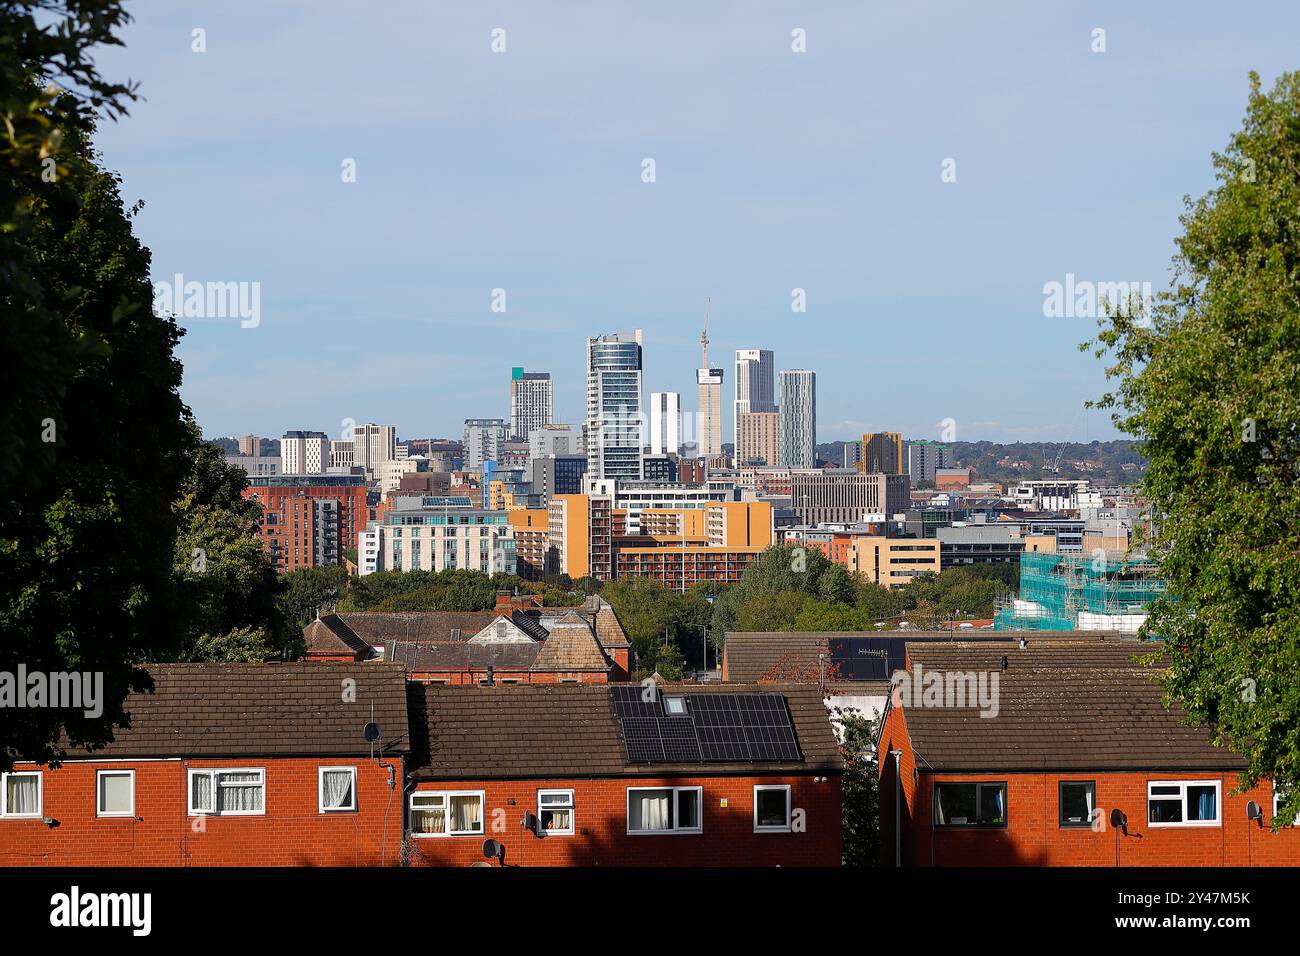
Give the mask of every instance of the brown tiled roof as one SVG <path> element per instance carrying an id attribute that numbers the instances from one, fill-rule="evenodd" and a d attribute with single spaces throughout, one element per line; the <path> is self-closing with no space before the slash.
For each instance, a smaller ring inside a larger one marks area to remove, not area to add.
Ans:
<path id="1" fill-rule="evenodd" d="M 331 616 L 336 618 L 363 641 L 371 646 L 381 647 L 390 641 L 413 642 L 448 642 L 468 639 L 485 627 L 501 613 L 494 610 L 480 611 L 444 612 L 346 612 Z"/>
<path id="2" fill-rule="evenodd" d="M 308 655 L 343 654 L 360 655 L 363 660 L 373 654 L 372 648 L 335 615 L 331 614 L 310 623 L 303 631 Z"/>
<path id="3" fill-rule="evenodd" d="M 982 718 L 977 707 L 903 707 L 903 714 L 919 768 L 944 771 L 1105 770 L 1239 770 L 1245 763 L 1232 751 L 1210 745 L 1205 729 L 1186 725 L 1181 707 L 1165 708 L 1158 682 L 1159 666 L 1141 666 L 1134 658 L 1162 650 L 1157 643 L 1112 640 L 1091 642 L 1036 640 L 1030 635 L 1027 649 L 1012 645 L 908 643 L 908 653 L 913 674 L 919 664 L 923 672 L 998 672 L 998 716 Z M 1008 668 L 1000 670 L 1005 655 Z"/>
<path id="4" fill-rule="evenodd" d="M 267 757 L 297 755 L 364 755 L 371 751 L 362 730 L 372 719 L 379 725 L 386 753 L 402 753 L 409 750 L 404 670 L 399 666 L 385 663 L 300 663 L 272 664 L 160 664 L 147 667 L 154 681 L 154 693 L 131 693 L 124 706 L 130 717 L 130 727 L 115 730 L 113 743 L 92 752 L 69 748 L 68 757 L 221 756 Z M 355 700 L 345 700 L 345 680 L 355 681 Z"/>
<path id="5" fill-rule="evenodd" d="M 636 765 L 628 763 L 611 697 L 616 685 L 527 684 L 490 687 L 411 685 L 411 718 L 424 732 L 411 757 L 416 778 L 468 780 L 494 778 L 613 776 L 638 776 L 730 772 L 739 774 L 838 770 L 842 765 L 827 711 L 815 687 L 788 685 L 692 685 L 664 686 L 664 693 L 781 693 L 787 699 L 804 761 L 799 763 L 747 762 Z"/>
<path id="6" fill-rule="evenodd" d="M 570 613 L 555 623 L 550 630 L 550 634 L 542 644 L 531 669 L 535 671 L 607 671 L 613 666 L 599 644 L 588 623 L 576 614 Z"/>
<path id="7" fill-rule="evenodd" d="M 629 647 L 630 643 L 613 607 L 606 601 L 598 597 L 594 599 L 595 613 L 595 626 L 597 638 L 605 649 Z"/>
<path id="8" fill-rule="evenodd" d="M 394 645 L 392 660 L 405 666 L 408 672 L 484 670 L 490 666 L 499 671 L 529 671 L 543 646 L 539 643 L 445 643 Z"/>
<path id="9" fill-rule="evenodd" d="M 1050 631 L 891 631 L 882 630 L 857 632 L 726 632 L 724 648 L 729 682 L 757 682 L 785 662 L 798 671 L 814 672 L 818 664 L 818 655 L 826 651 L 829 639 L 869 638 L 876 640 L 896 640 L 901 644 L 911 642 L 950 642 L 1017 641 L 1022 635 L 1033 641 L 1047 640 L 1094 641 L 1103 639 L 1103 632 L 1081 631 L 1060 632 Z M 858 682 L 842 681 L 837 683 L 853 684 Z"/>

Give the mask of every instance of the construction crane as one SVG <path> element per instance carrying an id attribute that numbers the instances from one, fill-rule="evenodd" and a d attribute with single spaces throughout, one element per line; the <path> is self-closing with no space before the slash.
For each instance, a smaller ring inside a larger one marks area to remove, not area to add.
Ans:
<path id="1" fill-rule="evenodd" d="M 706 297 L 706 306 L 704 323 L 704 327 L 700 338 L 702 353 L 701 369 L 709 369 L 707 357 L 707 349 L 709 342 L 707 333 L 711 302 L 711 298 Z"/>
<path id="2" fill-rule="evenodd" d="M 1059 464 L 1066 444 L 1063 442 L 1057 452 L 1050 471 L 1055 474 L 1059 474 L 1060 469 Z"/>

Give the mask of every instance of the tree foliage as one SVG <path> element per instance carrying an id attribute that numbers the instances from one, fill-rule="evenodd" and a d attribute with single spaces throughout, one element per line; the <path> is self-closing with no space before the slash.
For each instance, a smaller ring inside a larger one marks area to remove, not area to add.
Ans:
<path id="1" fill-rule="evenodd" d="M 871 721 L 858 713 L 840 709 L 834 714 L 843 726 L 843 738 L 840 749 L 844 765 L 842 780 L 842 828 L 843 842 L 842 859 L 845 866 L 872 867 L 880 864 L 880 819 L 878 755 L 873 743 L 874 727 Z"/>
<path id="2" fill-rule="evenodd" d="M 173 352 L 182 333 L 173 319 L 153 314 L 149 252 L 132 233 L 139 205 L 125 206 L 118 176 L 100 168 L 91 143 L 97 118 L 120 116 L 134 96 L 133 88 L 101 78 L 89 55 L 96 46 L 113 43 L 127 16 L 115 0 L 31 0 L 0 5 L 0 249 L 0 348 L 6 359 L 8 400 L 0 406 L 0 432 L 7 450 L 0 466 L 0 671 L 102 673 L 103 713 L 90 719 L 80 710 L 25 708 L 0 712 L 0 771 L 19 758 L 46 762 L 58 759 L 64 745 L 95 746 L 109 741 L 128 691 L 149 689 L 142 663 L 196 656 L 246 660 L 256 642 L 269 646 L 285 637 L 266 599 L 276 587 L 265 558 L 252 536 L 238 491 L 202 456 L 196 430 L 180 397 L 181 367 Z M 205 545 L 210 578 L 197 578 L 186 555 Z"/>
<path id="3" fill-rule="evenodd" d="M 849 573 L 843 566 L 830 562 L 818 549 L 783 546 L 770 549 L 751 564 L 738 584 L 724 590 L 716 602 L 712 630 L 719 643 L 727 631 L 867 631 L 882 627 L 896 627 L 904 617 L 913 626 L 931 628 L 958 617 L 992 617 L 996 597 L 1015 585 L 1018 572 L 1017 565 L 972 565 L 919 576 L 901 588 L 889 589 Z"/>
<path id="4" fill-rule="evenodd" d="M 1143 634 L 1163 638 L 1170 649 L 1166 690 L 1185 707 L 1191 720 L 1209 725 L 1215 742 L 1232 746 L 1247 757 L 1246 785 L 1273 778 L 1289 795 L 1279 816 L 1289 820 L 1300 811 L 1300 589 L 1300 73 L 1283 75 L 1268 94 L 1253 73 L 1245 120 L 1224 151 L 1213 156 L 1217 185 L 1199 200 L 1186 199 L 1172 285 L 1146 317 L 1112 310 L 1092 344 L 1115 384 L 1096 404 L 1112 409 L 1117 426 L 1139 439 L 1150 462 L 1143 485 L 1157 525 L 1149 544 L 1170 584 L 1170 597 L 1154 606 Z"/>

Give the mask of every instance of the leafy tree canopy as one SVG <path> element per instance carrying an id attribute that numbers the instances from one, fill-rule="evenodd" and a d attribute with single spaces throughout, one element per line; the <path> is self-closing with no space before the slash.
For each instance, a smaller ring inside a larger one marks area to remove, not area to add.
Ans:
<path id="1" fill-rule="evenodd" d="M 1139 439 L 1150 462 L 1143 485 L 1157 523 L 1150 546 L 1170 584 L 1170 598 L 1154 606 L 1143 633 L 1163 638 L 1171 649 L 1166 688 L 1196 722 L 1208 724 L 1215 740 L 1240 750 L 1248 760 L 1244 783 L 1273 779 L 1288 794 L 1279 817 L 1290 821 L 1300 810 L 1300 583 L 1300 73 L 1284 74 L 1267 94 L 1254 73 L 1243 126 L 1212 159 L 1218 184 L 1199 200 L 1186 199 L 1172 288 L 1159 297 L 1149 317 L 1113 311 L 1092 344 L 1115 384 L 1096 404 L 1112 409 L 1117 426 Z"/>

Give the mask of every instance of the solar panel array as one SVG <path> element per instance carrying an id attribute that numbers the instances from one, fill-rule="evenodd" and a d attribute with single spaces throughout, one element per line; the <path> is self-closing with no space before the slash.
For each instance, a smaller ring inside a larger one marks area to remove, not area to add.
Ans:
<path id="1" fill-rule="evenodd" d="M 672 694 L 686 699 L 687 716 L 668 716 L 664 711 L 660 693 L 647 700 L 641 687 L 613 687 L 615 712 L 620 721 L 629 762 L 654 763 L 802 761 L 801 755 L 785 698 L 778 694 Z"/>

